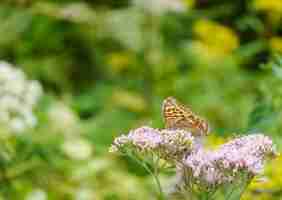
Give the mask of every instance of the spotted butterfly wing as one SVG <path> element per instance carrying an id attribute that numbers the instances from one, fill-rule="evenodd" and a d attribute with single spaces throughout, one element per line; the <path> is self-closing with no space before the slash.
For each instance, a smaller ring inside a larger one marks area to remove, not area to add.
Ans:
<path id="1" fill-rule="evenodd" d="M 206 135 L 208 134 L 209 127 L 207 122 L 203 119 L 193 113 L 191 109 L 180 103 L 174 98 L 172 97 L 168 97 L 163 101 L 162 110 L 165 124 L 166 128 L 171 129 L 183 129 L 192 132 L 193 134 L 197 136 Z"/>

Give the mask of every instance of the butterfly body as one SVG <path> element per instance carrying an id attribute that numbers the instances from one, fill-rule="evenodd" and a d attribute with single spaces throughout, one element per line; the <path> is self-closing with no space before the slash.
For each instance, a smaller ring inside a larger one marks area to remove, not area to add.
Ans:
<path id="1" fill-rule="evenodd" d="M 207 121 L 206 121 L 192 112 L 192 110 L 186 106 L 178 102 L 176 99 L 172 97 L 168 97 L 163 101 L 162 110 L 163 115 L 165 123 L 165 127 L 168 129 L 183 129 L 189 131 L 193 133 L 193 135 L 198 136 L 207 135 L 209 130 L 209 127 Z"/>

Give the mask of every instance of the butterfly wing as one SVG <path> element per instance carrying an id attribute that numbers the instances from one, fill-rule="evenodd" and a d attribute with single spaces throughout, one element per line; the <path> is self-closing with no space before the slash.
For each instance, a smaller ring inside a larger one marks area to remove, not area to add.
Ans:
<path id="1" fill-rule="evenodd" d="M 189 120 L 187 120 L 188 115 L 192 115 L 192 111 L 188 108 L 187 108 L 183 105 L 179 104 L 173 97 L 169 97 L 165 99 L 163 103 L 163 115 L 166 127 L 167 128 L 185 128 L 182 126 L 187 126 L 187 124 L 191 124 L 189 122 Z"/>
<path id="2" fill-rule="evenodd" d="M 195 134 L 196 135 L 206 135 L 208 132 L 208 123 L 194 114 L 191 109 L 180 103 L 174 98 L 173 97 L 169 97 L 165 99 L 163 103 L 162 110 L 166 128 L 173 129 L 184 129 L 189 131 Z"/>

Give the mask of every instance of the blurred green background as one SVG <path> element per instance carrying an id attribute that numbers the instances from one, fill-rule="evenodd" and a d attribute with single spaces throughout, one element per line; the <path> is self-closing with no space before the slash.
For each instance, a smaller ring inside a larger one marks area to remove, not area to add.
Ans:
<path id="1" fill-rule="evenodd" d="M 208 119 L 213 128 L 206 144 L 213 146 L 221 143 L 232 136 L 258 132 L 271 136 L 277 145 L 278 150 L 282 150 L 282 56 L 282 0 L 276 0 L 91 0 L 80 1 L 70 0 L 2 0 L 0 4 L 0 60 L 7 61 L 22 69 L 30 79 L 39 80 L 44 89 L 44 95 L 36 110 L 39 122 L 36 128 L 8 141 L 3 140 L 1 146 L 8 146 L 8 152 L 1 153 L 0 199 L 55 200 L 127 200 L 154 199 L 155 191 L 152 181 L 146 172 L 133 161 L 110 154 L 108 150 L 113 138 L 134 128 L 144 125 L 162 128 L 161 107 L 162 100 L 168 96 L 174 96 L 182 102 L 188 105 L 196 112 Z M 253 182 L 242 199 L 249 200 L 282 199 L 282 156 L 266 165 L 267 182 Z M 170 176 L 164 175 L 165 184 Z"/>

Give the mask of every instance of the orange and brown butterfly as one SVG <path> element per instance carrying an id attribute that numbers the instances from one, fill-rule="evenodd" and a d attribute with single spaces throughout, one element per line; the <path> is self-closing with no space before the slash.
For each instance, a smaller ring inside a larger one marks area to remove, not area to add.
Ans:
<path id="1" fill-rule="evenodd" d="M 162 109 L 163 116 L 165 124 L 166 129 L 183 129 L 191 132 L 195 136 L 200 136 L 207 135 L 209 131 L 209 125 L 207 121 L 198 116 L 195 113 L 194 114 L 190 108 L 178 102 L 175 98 L 171 97 L 167 97 L 163 102 Z"/>

